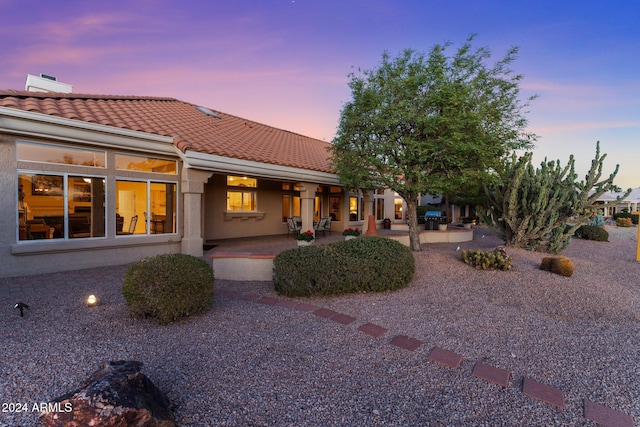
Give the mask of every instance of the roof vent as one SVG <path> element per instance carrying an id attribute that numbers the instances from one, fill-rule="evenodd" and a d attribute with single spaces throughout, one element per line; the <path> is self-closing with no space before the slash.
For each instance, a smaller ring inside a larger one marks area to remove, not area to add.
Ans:
<path id="1" fill-rule="evenodd" d="M 39 74 L 41 76 L 27 75 L 25 90 L 31 92 L 47 92 L 70 93 L 72 92 L 72 85 L 58 82 L 56 77 L 44 74 Z"/>
<path id="2" fill-rule="evenodd" d="M 206 115 L 210 116 L 214 118 L 221 119 L 222 117 L 218 115 L 218 114 L 208 108 L 200 106 L 196 106 L 195 108 L 202 113 Z"/>

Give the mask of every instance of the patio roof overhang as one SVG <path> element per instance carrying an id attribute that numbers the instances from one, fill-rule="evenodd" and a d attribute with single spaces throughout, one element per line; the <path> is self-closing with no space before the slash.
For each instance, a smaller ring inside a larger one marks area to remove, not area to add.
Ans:
<path id="1" fill-rule="evenodd" d="M 339 180 L 337 175 L 324 172 L 285 166 L 232 158 L 187 150 L 184 154 L 181 155 L 184 162 L 184 166 L 188 168 L 207 170 L 216 172 L 243 175 L 249 175 L 254 177 L 299 182 L 308 182 L 329 185 L 339 185 Z"/>

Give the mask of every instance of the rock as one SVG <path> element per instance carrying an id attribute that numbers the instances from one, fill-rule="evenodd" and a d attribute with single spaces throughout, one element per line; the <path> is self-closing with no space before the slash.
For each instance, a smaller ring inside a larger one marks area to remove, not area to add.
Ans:
<path id="1" fill-rule="evenodd" d="M 91 375 L 77 390 L 54 399 L 48 406 L 52 412 L 44 412 L 40 417 L 41 423 L 46 426 L 80 426 L 121 427 L 126 426 L 173 427 L 177 425 L 170 409 L 170 401 L 141 371 L 142 363 L 135 361 L 113 361 L 107 363 Z"/>
<path id="2" fill-rule="evenodd" d="M 567 277 L 571 277 L 574 271 L 574 265 L 572 261 L 568 258 L 564 257 L 546 257 L 542 259 L 540 269 L 547 271 Z"/>

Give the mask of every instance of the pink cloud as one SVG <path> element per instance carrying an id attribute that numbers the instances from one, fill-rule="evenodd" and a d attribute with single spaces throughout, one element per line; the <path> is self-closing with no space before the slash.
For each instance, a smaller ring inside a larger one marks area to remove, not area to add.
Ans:
<path id="1" fill-rule="evenodd" d="M 538 127 L 534 126 L 530 129 L 535 133 L 543 135 L 547 133 L 562 132 L 575 132 L 599 129 L 631 128 L 636 128 L 640 127 L 640 121 L 607 121 L 603 122 L 589 121 L 583 122 L 573 122 L 550 126 L 544 126 Z"/>

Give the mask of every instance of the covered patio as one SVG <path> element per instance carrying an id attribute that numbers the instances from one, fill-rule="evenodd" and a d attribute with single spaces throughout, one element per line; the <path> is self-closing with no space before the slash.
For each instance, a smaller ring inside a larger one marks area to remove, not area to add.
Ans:
<path id="1" fill-rule="evenodd" d="M 297 243 L 292 235 L 282 235 L 262 236 L 230 239 L 210 240 L 206 241 L 204 248 L 204 257 L 211 260 L 216 279 L 244 281 L 252 280 L 263 281 L 270 281 L 272 277 L 273 260 L 277 254 L 285 250 L 297 248 Z M 464 242 L 473 240 L 474 230 L 450 225 L 446 231 L 420 230 L 420 241 L 424 244 Z M 407 230 L 378 229 L 378 235 L 395 239 L 406 245 L 409 241 L 409 235 Z M 316 235 L 315 245 L 320 245 L 345 240 L 341 232 L 335 232 Z"/>

